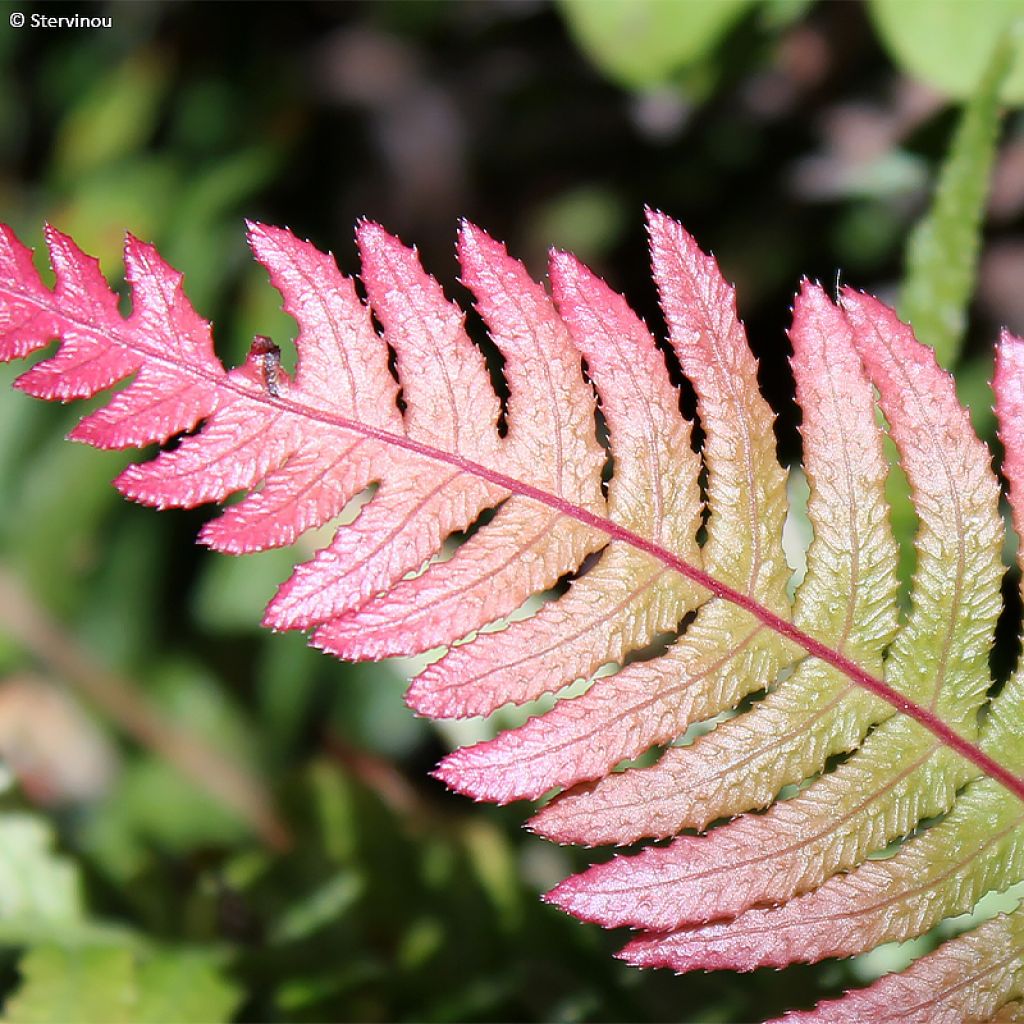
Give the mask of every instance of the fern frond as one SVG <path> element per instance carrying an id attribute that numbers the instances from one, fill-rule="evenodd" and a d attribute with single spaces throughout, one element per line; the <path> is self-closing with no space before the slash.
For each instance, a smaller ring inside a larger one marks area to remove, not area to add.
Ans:
<path id="1" fill-rule="evenodd" d="M 1024 671 L 990 700 L 989 654 L 1000 605 L 1002 526 L 991 459 L 930 351 L 879 301 L 847 289 L 837 305 L 807 281 L 796 298 L 791 336 L 813 534 L 805 577 L 791 602 L 782 536 L 787 476 L 775 457 L 774 427 L 731 292 L 713 260 L 669 217 L 649 216 L 654 272 L 675 358 L 695 389 L 703 446 L 697 454 L 661 349 L 624 300 L 567 253 L 552 254 L 551 295 L 481 229 L 463 224 L 457 246 L 464 280 L 502 358 L 509 399 L 503 411 L 482 353 L 466 333 L 462 314 L 404 245 L 373 223 L 357 228 L 367 303 L 327 256 L 283 230 L 250 224 L 250 245 L 299 326 L 295 375 L 281 371 L 272 343 L 258 338 L 245 364 L 228 372 L 214 355 L 209 325 L 188 306 L 178 274 L 131 237 L 124 250 L 133 311 L 125 318 L 96 265 L 59 232 L 46 231 L 57 285 L 47 290 L 13 232 L 0 231 L 0 359 L 21 358 L 59 338 L 62 346 L 17 382 L 35 396 L 68 400 L 129 381 L 71 435 L 100 447 L 143 445 L 183 435 L 176 446 L 126 470 L 116 484 L 127 497 L 163 508 L 245 496 L 202 530 L 203 542 L 234 554 L 290 544 L 306 531 L 332 523 L 357 495 L 369 496 L 356 516 L 282 586 L 265 613 L 270 627 L 310 631 L 314 645 L 351 660 L 447 650 L 410 683 L 409 705 L 431 717 L 463 718 L 555 693 L 553 707 L 491 741 L 452 752 L 436 772 L 451 788 L 498 803 L 562 790 L 530 823 L 550 839 L 591 845 L 673 838 L 568 878 L 546 898 L 583 919 L 645 929 L 621 954 L 636 965 L 738 970 L 849 955 L 916 935 L 1024 877 Z M 1021 1009 L 1024 950 L 1018 911 L 949 942 L 905 972 L 792 1020 L 1011 1019 Z M 1003 335 L 994 383 L 1014 528 L 1024 528 L 1024 341 Z M 909 611 L 901 618 L 875 393 L 909 481 L 920 525 Z M 607 429 L 607 451 L 597 442 L 595 394 Z M 650 750 L 659 755 L 647 768 L 629 764 Z M 588 685 L 571 698 L 559 692 L 580 679 Z M 532 614 L 510 616 L 541 594 Z M 452 552 L 448 539 L 473 528 Z"/>

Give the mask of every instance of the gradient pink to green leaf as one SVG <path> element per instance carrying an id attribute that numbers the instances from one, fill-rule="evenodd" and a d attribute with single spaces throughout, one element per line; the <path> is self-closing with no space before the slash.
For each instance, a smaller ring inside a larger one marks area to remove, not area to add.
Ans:
<path id="1" fill-rule="evenodd" d="M 569 254 L 551 255 L 551 295 L 481 229 L 463 224 L 457 245 L 463 278 L 502 358 L 509 399 L 503 411 L 482 352 L 466 333 L 463 315 L 403 244 L 373 223 L 357 228 L 367 303 L 329 257 L 283 230 L 251 224 L 250 245 L 299 327 L 296 370 L 268 389 L 259 353 L 229 372 L 214 355 L 210 326 L 189 306 L 178 275 L 149 246 L 129 237 L 124 254 L 133 310 L 124 318 L 96 263 L 56 230 L 46 231 L 57 285 L 48 290 L 13 232 L 0 228 L 0 360 L 22 358 L 60 338 L 60 349 L 18 379 L 21 390 L 45 399 L 83 398 L 130 379 L 71 436 L 102 448 L 138 447 L 188 434 L 174 448 L 127 469 L 115 483 L 128 498 L 159 507 L 189 507 L 246 493 L 201 532 L 210 548 L 238 554 L 286 545 L 331 521 L 374 485 L 358 515 L 282 586 L 265 613 L 269 627 L 309 631 L 314 645 L 351 661 L 446 650 L 412 681 L 407 700 L 418 713 L 443 719 L 483 715 L 588 681 L 586 689 L 491 741 L 453 751 L 436 770 L 445 784 L 476 799 L 504 802 L 557 792 L 529 825 L 553 841 L 593 845 L 669 839 L 571 876 L 545 898 L 582 919 L 643 930 L 620 954 L 638 966 L 741 970 L 847 956 L 918 935 L 1024 877 L 1024 672 L 990 699 L 989 653 L 1000 603 L 1003 527 L 992 460 L 931 354 L 883 303 L 847 289 L 834 304 L 816 284 L 801 285 L 790 331 L 813 535 L 804 579 L 791 601 L 781 532 L 788 511 L 785 470 L 777 463 L 772 419 L 733 299 L 714 262 L 674 220 L 650 214 L 652 263 L 673 353 L 695 391 L 704 444 L 697 453 L 661 348 L 624 300 Z M 1024 993 L 1024 915 L 1018 910 L 947 942 L 904 972 L 789 1020 L 927 1021 L 1016 1020 Z M 1024 341 L 1003 334 L 994 386 L 1014 528 L 1024 528 Z M 901 614 L 875 391 L 918 511 L 917 564 L 909 610 Z M 597 441 L 595 400 L 607 425 L 608 451 Z M 537 594 L 544 597 L 527 617 L 507 618 Z M 643 768 L 629 763 L 655 747 L 661 755 Z M 452 554 L 448 538 L 477 526 Z M 870 857 L 906 836 L 891 857 Z"/>

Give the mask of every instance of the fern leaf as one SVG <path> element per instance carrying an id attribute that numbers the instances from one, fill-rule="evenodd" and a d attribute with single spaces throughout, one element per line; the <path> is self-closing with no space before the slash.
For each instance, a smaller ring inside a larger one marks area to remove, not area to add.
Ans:
<path id="1" fill-rule="evenodd" d="M 1024 670 L 990 700 L 989 652 L 1000 604 L 1002 524 L 991 460 L 930 351 L 878 300 L 847 290 L 837 305 L 806 281 L 796 299 L 791 337 L 813 532 L 805 577 L 791 602 L 782 543 L 787 479 L 775 456 L 773 422 L 729 287 L 708 255 L 669 217 L 649 216 L 654 273 L 675 357 L 695 389 L 703 446 L 697 454 L 661 349 L 624 300 L 567 253 L 552 254 L 550 296 L 498 242 L 464 224 L 457 245 L 464 280 L 501 356 L 509 395 L 504 410 L 462 316 L 407 247 L 373 223 L 357 228 L 367 302 L 328 256 L 283 230 L 250 224 L 250 244 L 299 327 L 295 375 L 283 372 L 271 341 L 257 339 L 245 364 L 228 372 L 214 356 L 209 326 L 187 304 L 178 274 L 131 237 L 124 251 L 133 309 L 126 318 L 95 264 L 60 233 L 47 229 L 57 286 L 45 288 L 13 232 L 0 230 L 0 359 L 22 358 L 58 337 L 61 347 L 19 379 L 20 388 L 43 398 L 87 397 L 121 380 L 129 382 L 72 434 L 102 448 L 178 440 L 178 445 L 124 471 L 116 485 L 129 497 L 164 508 L 244 496 L 203 529 L 203 542 L 233 554 L 285 545 L 333 520 L 361 494 L 361 511 L 283 585 L 266 610 L 267 626 L 310 631 L 314 645 L 351 660 L 446 650 L 412 681 L 407 700 L 421 714 L 459 719 L 555 693 L 552 708 L 488 742 L 452 752 L 436 770 L 449 787 L 499 803 L 562 790 L 531 822 L 532 829 L 560 842 L 625 845 L 644 838 L 673 838 L 568 878 L 546 898 L 583 919 L 645 929 L 621 954 L 633 964 L 735 970 L 844 956 L 919 934 L 1024 877 Z M 949 942 L 904 972 L 792 1020 L 1013 1019 L 1023 1003 L 1024 948 L 1018 911 Z M 1024 342 L 1005 333 L 998 351 L 995 393 L 1015 530 L 1024 528 Z M 908 478 L 919 522 L 910 609 L 901 620 L 875 391 Z M 608 433 L 607 451 L 597 442 L 595 394 Z M 587 684 L 573 697 L 559 692 L 580 679 Z M 653 750 L 646 768 L 629 763 Z"/>

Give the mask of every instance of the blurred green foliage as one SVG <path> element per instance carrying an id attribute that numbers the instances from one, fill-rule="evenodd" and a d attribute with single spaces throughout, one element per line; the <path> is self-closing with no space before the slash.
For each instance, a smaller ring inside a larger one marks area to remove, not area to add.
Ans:
<path id="1" fill-rule="evenodd" d="M 75 1020 L 108 1022 L 112 1024 L 161 1024 L 173 1020 L 207 1021 L 211 1024 L 229 1020 L 239 1000 L 239 991 L 221 977 L 208 956 L 185 951 L 146 953 L 122 947 L 69 948 L 43 944 L 30 950 L 20 965 L 24 981 L 7 1005 L 5 1019 L 14 1024 L 63 1024 Z"/>
<path id="2" fill-rule="evenodd" d="M 218 351 L 236 364 L 257 332 L 288 346 L 296 329 L 243 246 L 245 216 L 293 226 L 355 270 L 350 231 L 356 216 L 372 216 L 421 246 L 426 264 L 462 300 L 451 252 L 457 215 L 468 215 L 508 242 L 540 276 L 549 244 L 577 250 L 657 324 L 640 222 L 644 202 L 682 218 L 736 281 L 786 462 L 798 457 L 799 439 L 786 359 L 785 312 L 800 276 L 846 276 L 891 296 L 899 289 L 905 238 L 928 205 L 929 183 L 942 161 L 957 114 L 892 68 L 873 28 L 885 5 L 766 2 L 557 3 L 83 4 L 81 12 L 112 16 L 110 31 L 8 31 L 9 2 L 0 15 L 0 216 L 36 245 L 44 219 L 73 234 L 117 282 L 124 229 L 155 242 L 185 276 L 196 309 L 215 321 Z M 467 806 L 427 778 L 430 766 L 458 740 L 492 734 L 495 722 L 439 728 L 413 717 L 400 700 L 408 663 L 342 666 L 307 648 L 300 636 L 269 636 L 257 627 L 265 601 L 317 538 L 286 551 L 234 560 L 195 549 L 190 541 L 209 512 L 158 514 L 123 503 L 109 484 L 125 457 L 69 445 L 62 438 L 83 410 L 46 407 L 9 391 L 15 370 L 0 367 L 0 570 L 14 574 L 72 647 L 130 681 L 161 720 L 214 746 L 264 789 L 292 838 L 285 850 L 162 758 L 117 708 L 96 700 L 77 669 L 0 621 L 0 683 L 32 672 L 77 694 L 117 769 L 86 798 L 42 790 L 88 747 L 41 706 L 24 726 L 43 767 L 0 795 L 0 989 L 10 1021 L 637 1020 L 744 1021 L 813 1002 L 884 970 L 885 957 L 741 977 L 640 975 L 610 958 L 624 938 L 571 922 L 537 896 L 588 859 L 523 834 L 526 809 Z M 942 176 L 932 255 L 915 263 L 926 285 L 953 245 L 960 273 L 951 317 L 964 310 L 990 155 L 979 139 L 994 139 L 995 101 L 980 93 Z M 963 348 L 947 348 L 963 394 L 985 407 L 983 352 L 1016 307 L 991 297 L 967 309 Z M 1022 235 L 1011 162 L 1004 165 L 1004 213 L 987 240 L 1010 248 Z M 1013 121 L 1003 147 L 1010 153 L 1024 135 Z M 952 193 L 970 195 L 951 216 L 943 205 Z"/>
<path id="3" fill-rule="evenodd" d="M 899 312 L 934 347 L 939 364 L 947 368 L 956 361 L 963 343 L 967 322 L 967 305 L 974 290 L 981 227 L 1001 118 L 999 94 L 1013 55 L 1013 37 L 1005 36 L 994 44 L 991 58 L 964 111 L 938 179 L 935 196 L 927 215 L 917 224 L 907 243 L 906 269 L 900 295 Z"/>
<path id="4" fill-rule="evenodd" d="M 953 97 L 964 100 L 973 96 L 999 41 L 1009 33 L 1019 33 L 1018 26 L 1024 16 L 1024 4 L 1018 0 L 983 0 L 974 4 L 951 0 L 870 0 L 871 17 L 882 41 L 894 60 L 910 73 L 923 79 Z M 1018 34 L 1010 70 L 1000 88 L 1000 97 L 1017 105 L 1024 100 L 1024 63 Z"/>
<path id="5" fill-rule="evenodd" d="M 638 89 L 660 84 L 707 55 L 751 4 L 752 0 L 697 0 L 676 4 L 653 0 L 562 0 L 561 9 L 580 45 L 602 70 L 626 87 Z"/>

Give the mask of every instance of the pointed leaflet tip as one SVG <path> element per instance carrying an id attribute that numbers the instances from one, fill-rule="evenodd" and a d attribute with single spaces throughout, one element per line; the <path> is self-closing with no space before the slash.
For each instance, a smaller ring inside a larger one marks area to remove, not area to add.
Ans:
<path id="1" fill-rule="evenodd" d="M 86 253 L 67 235 L 48 224 L 43 231 L 49 248 L 51 266 L 57 279 L 56 290 L 64 296 L 74 296 L 73 301 L 78 308 L 99 302 L 98 306 L 92 306 L 98 313 L 101 308 L 109 315 L 110 303 L 116 301 L 102 272 L 97 258 Z"/>
<path id="2" fill-rule="evenodd" d="M 647 229 L 652 249 L 661 244 L 673 244 L 681 247 L 691 252 L 699 251 L 695 239 L 685 230 L 680 222 L 660 211 L 648 207 L 645 211 Z"/>
<path id="3" fill-rule="evenodd" d="M 461 747 L 449 754 L 440 762 L 434 774 L 456 792 L 478 799 L 502 805 L 522 798 L 535 799 L 544 793 L 550 785 L 524 793 L 522 783 L 516 776 L 514 768 L 507 771 L 493 771 L 493 766 L 488 763 L 488 753 L 496 747 L 500 750 L 503 739 L 513 734 L 504 733 L 496 739 L 471 746 Z"/>
<path id="4" fill-rule="evenodd" d="M 473 762 L 474 747 L 462 747 L 445 756 L 439 763 L 432 773 L 433 777 L 441 781 L 451 790 L 479 801 L 485 801 L 499 805 L 504 805 L 520 798 L 511 783 L 506 784 L 500 776 L 489 776 L 484 772 L 474 771 Z"/>
<path id="5" fill-rule="evenodd" d="M 584 921 L 588 920 L 587 916 L 578 909 L 578 899 L 581 875 L 573 875 L 564 879 L 545 893 L 541 894 L 542 901 Z"/>
<path id="6" fill-rule="evenodd" d="M 390 251 L 411 251 L 414 255 L 417 251 L 416 246 L 406 246 L 398 236 L 388 231 L 381 224 L 367 219 L 358 221 L 356 231 L 356 242 L 365 261 L 367 251 L 375 251 L 381 254 Z"/>
<path id="7" fill-rule="evenodd" d="M 463 283 L 474 293 L 478 306 L 493 308 L 496 300 L 500 301 L 500 296 L 496 295 L 493 283 L 503 270 L 507 271 L 510 266 L 522 270 L 521 266 L 509 256 L 506 245 L 495 239 L 480 227 L 463 218 L 456 239 L 456 255 L 462 269 Z M 521 279 L 515 282 L 519 287 L 535 285 L 532 279 L 527 279 L 524 271 Z M 492 337 L 496 333 L 494 325 L 490 324 Z"/>
<path id="8" fill-rule="evenodd" d="M 498 248 L 504 250 L 505 246 L 495 240 L 485 231 L 477 225 L 463 217 L 460 221 L 457 236 L 457 248 L 469 247 L 476 248 L 486 246 L 494 251 Z"/>
<path id="9" fill-rule="evenodd" d="M 255 252 L 257 247 L 262 239 L 273 237 L 274 228 L 261 222 L 247 218 L 245 221 L 246 229 L 246 241 L 250 248 Z"/>
<path id="10" fill-rule="evenodd" d="M 557 248 L 553 247 L 548 251 L 549 263 L 549 275 L 553 281 L 556 276 L 561 276 L 568 280 L 578 280 L 582 275 L 590 273 L 588 268 L 573 254 Z"/>
<path id="11" fill-rule="evenodd" d="M 486 260 L 493 264 L 510 259 L 506 245 L 494 238 L 479 226 L 464 218 L 460 223 L 456 241 L 456 254 L 465 271 L 468 263 L 476 266 Z M 467 280 L 467 286 L 471 286 Z"/>
<path id="12" fill-rule="evenodd" d="M 247 241 L 254 252 L 264 243 L 274 243 L 282 249 L 289 249 L 304 246 L 311 247 L 311 243 L 302 241 L 288 229 L 249 220 L 247 224 Z"/>
<path id="13" fill-rule="evenodd" d="M 51 222 L 44 222 L 43 231 L 44 240 L 48 245 L 55 241 L 64 244 L 69 243 L 74 244 L 69 236 L 62 232 Z"/>

